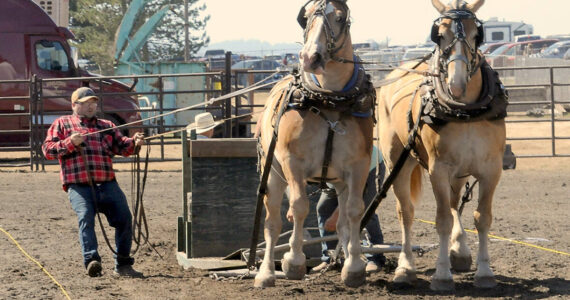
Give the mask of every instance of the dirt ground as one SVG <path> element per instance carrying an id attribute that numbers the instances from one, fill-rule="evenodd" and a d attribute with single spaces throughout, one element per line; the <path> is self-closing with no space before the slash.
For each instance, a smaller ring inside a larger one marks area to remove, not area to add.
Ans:
<path id="1" fill-rule="evenodd" d="M 442 294 L 433 292 L 429 289 L 430 276 L 434 273 L 437 253 L 437 247 L 417 259 L 418 281 L 415 287 L 399 287 L 392 284 L 393 269 L 370 275 L 364 285 L 358 288 L 346 288 L 340 281 L 340 271 L 331 270 L 319 277 L 304 281 L 278 280 L 275 288 L 254 289 L 252 279 L 216 281 L 210 278 L 208 272 L 194 269 L 184 270 L 177 263 L 175 254 L 177 217 L 181 214 L 181 174 L 178 163 L 152 164 L 148 178 L 145 196 L 145 204 L 150 230 L 151 243 L 163 257 L 162 259 L 146 245 L 136 255 L 136 268 L 145 273 L 143 279 L 116 279 L 111 276 L 113 263 L 112 256 L 100 237 L 100 251 L 103 258 L 104 273 L 102 277 L 91 278 L 86 275 L 82 263 L 77 234 L 76 218 L 60 185 L 57 166 L 49 166 L 46 172 L 33 173 L 22 169 L 0 169 L 0 228 L 11 234 L 26 252 L 43 266 L 73 299 L 238 299 L 291 298 L 314 299 L 338 298 L 342 299 L 367 298 L 391 299 L 396 297 L 406 299 L 473 298 L 568 299 L 570 295 L 570 226 L 568 222 L 570 211 L 570 158 L 543 158 L 538 159 L 518 159 L 517 170 L 505 171 L 495 196 L 490 255 L 498 286 L 490 290 L 480 290 L 473 287 L 474 265 L 470 272 L 454 274 L 455 292 Z M 5 233 L 0 232 L 0 299 L 65 299 L 64 293 L 36 264 L 26 257 Z M 434 225 L 423 221 L 434 221 L 435 207 L 429 183 L 424 185 L 423 198 L 416 211 L 417 219 L 414 228 L 414 244 L 425 246 L 439 243 Z M 386 242 L 400 243 L 400 234 L 395 212 L 395 201 L 391 194 L 381 205 L 378 211 Z M 128 164 L 119 164 L 118 181 L 129 196 L 131 182 Z M 467 229 L 474 229 L 471 218 L 476 203 L 467 203 L 462 219 Z M 477 249 L 476 234 L 469 233 L 469 243 L 475 257 Z M 386 255 L 391 263 L 395 263 L 398 254 L 391 253 Z"/>

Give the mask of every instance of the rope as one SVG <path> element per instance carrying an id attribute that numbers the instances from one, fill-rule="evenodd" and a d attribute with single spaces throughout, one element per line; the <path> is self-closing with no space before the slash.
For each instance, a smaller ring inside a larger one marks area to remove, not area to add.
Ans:
<path id="1" fill-rule="evenodd" d="M 143 122 L 181 112 L 195 108 L 203 106 L 211 105 L 215 102 L 231 98 L 237 96 L 245 94 L 251 91 L 255 90 L 275 84 L 275 82 L 270 82 L 263 84 L 262 83 L 270 79 L 274 75 L 279 73 L 279 70 L 264 79 L 246 88 L 232 92 L 222 96 L 218 97 L 193 105 L 181 108 L 165 113 L 143 119 L 104 129 L 99 131 L 82 134 L 85 136 L 108 131 L 132 125 L 139 124 Z"/>
<path id="2" fill-rule="evenodd" d="M 39 266 L 42 271 L 58 286 L 67 299 L 71 299 L 69 295 L 63 287 L 40 263 L 29 255 L 20 245 L 7 231 L 0 227 L 0 231 L 1 231 L 7 235 L 23 254 L 29 259 Z"/>
<path id="3" fill-rule="evenodd" d="M 524 242 L 519 241 L 490 234 L 488 234 L 489 237 L 518 244 L 534 248 L 545 251 L 563 255 L 568 256 L 570 256 L 570 253 L 565 252 L 552 249 L 539 246 Z M 436 225 L 436 222 L 428 221 L 417 218 L 415 219 L 421 222 L 433 225 Z M 466 232 L 477 234 L 477 230 L 473 230 L 465 229 Z"/>
<path id="4" fill-rule="evenodd" d="M 197 127 L 195 126 L 189 126 L 187 127 L 170 131 L 162 133 L 147 137 L 143 138 L 145 140 L 149 140 L 157 138 L 163 136 L 184 131 L 188 129 L 194 129 Z M 226 121 L 245 117 L 246 116 L 250 116 L 261 113 L 264 111 L 262 109 L 261 111 L 255 112 L 239 115 L 232 117 L 223 119 L 216 122 L 214 123 L 222 123 Z"/>

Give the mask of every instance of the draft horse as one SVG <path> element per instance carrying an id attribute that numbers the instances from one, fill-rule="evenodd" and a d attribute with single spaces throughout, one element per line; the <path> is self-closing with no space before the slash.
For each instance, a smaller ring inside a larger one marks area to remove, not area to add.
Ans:
<path id="1" fill-rule="evenodd" d="M 302 279 L 306 273 L 306 259 L 302 249 L 304 221 L 309 211 L 309 203 L 306 193 L 307 181 L 320 183 L 322 187 L 328 182 L 333 184 L 339 196 L 339 217 L 337 225 L 339 238 L 346 257 L 341 274 L 342 281 L 348 286 L 359 286 L 365 282 L 365 263 L 361 257 L 360 238 L 360 221 L 364 210 L 363 193 L 371 157 L 374 110 L 376 94 L 369 77 L 360 65 L 356 64 L 349 30 L 350 24 L 349 8 L 344 0 L 317 0 L 307 2 L 300 11 L 298 20 L 304 31 L 304 45 L 300 53 L 301 70 L 278 83 L 271 91 L 258 124 L 259 135 L 260 163 L 264 166 L 273 141 L 275 148 L 264 198 L 266 213 L 264 232 L 266 247 L 264 257 L 254 283 L 256 287 L 275 286 L 274 250 L 282 225 L 280 209 L 285 189 L 289 186 L 289 207 L 288 216 L 293 216 L 293 232 L 289 242 L 291 250 L 283 255 L 282 268 L 288 279 Z"/>
<path id="2" fill-rule="evenodd" d="M 433 24 L 431 37 L 436 44 L 433 55 L 429 61 L 418 66 L 415 72 L 397 70 L 391 73 L 388 78 L 402 78 L 380 89 L 378 111 L 380 130 L 380 142 L 386 165 L 392 170 L 397 160 L 406 147 L 412 150 L 393 184 L 393 190 L 397 199 L 397 210 L 402 232 L 402 248 L 393 282 L 412 284 L 416 279 L 416 270 L 411 248 L 412 228 L 415 207 L 420 193 L 423 166 L 428 172 L 437 204 L 436 226 L 439 237 L 439 252 L 435 271 L 430 286 L 432 290 L 452 290 L 454 286 L 451 268 L 457 271 L 467 271 L 471 268 L 472 258 L 458 210 L 461 189 L 471 175 L 479 181 L 478 204 L 474 213 L 474 222 L 478 232 L 479 246 L 474 284 L 478 287 L 489 288 L 496 285 L 490 263 L 487 238 L 492 219 L 492 198 L 502 172 L 502 161 L 506 135 L 504 118 L 506 114 L 507 98 L 506 93 L 496 73 L 486 63 L 484 58 L 477 49 L 483 39 L 482 24 L 474 14 L 483 4 L 483 0 L 474 1 L 470 4 L 457 0 L 452 1 L 448 7 L 437 0 L 432 0 L 433 5 L 441 15 Z"/>

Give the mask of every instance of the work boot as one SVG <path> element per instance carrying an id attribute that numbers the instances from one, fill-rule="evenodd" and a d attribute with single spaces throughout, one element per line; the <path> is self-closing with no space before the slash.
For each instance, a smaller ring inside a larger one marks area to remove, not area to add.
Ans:
<path id="1" fill-rule="evenodd" d="M 368 262 L 365 269 L 366 273 L 375 273 L 380 271 L 382 267 L 382 266 L 373 261 L 368 261 Z"/>
<path id="2" fill-rule="evenodd" d="M 322 263 L 312 268 L 309 273 L 312 274 L 320 273 L 322 271 L 326 269 L 329 265 L 329 263 L 327 262 L 322 262 Z"/>
<path id="3" fill-rule="evenodd" d="M 115 267 L 113 274 L 116 277 L 125 277 L 138 278 L 142 278 L 144 274 L 133 269 L 131 265 L 122 265 L 124 266 Z"/>
<path id="4" fill-rule="evenodd" d="M 101 276 L 102 267 L 101 262 L 97 261 L 98 260 L 94 260 L 90 262 L 87 267 L 87 274 L 91 277 L 96 277 Z"/>

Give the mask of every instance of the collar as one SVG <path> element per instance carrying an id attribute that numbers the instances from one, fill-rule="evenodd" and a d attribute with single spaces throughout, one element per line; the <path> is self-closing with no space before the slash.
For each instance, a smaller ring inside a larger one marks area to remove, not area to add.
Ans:
<path id="1" fill-rule="evenodd" d="M 355 63 L 354 68 L 351 79 L 349 81 L 343 88 L 343 89 L 340 91 L 344 93 L 350 91 L 355 85 L 357 81 L 360 68 L 359 69 L 358 64 Z M 320 88 L 322 88 L 318 80 L 315 75 L 316 74 L 310 73 L 310 77 L 315 85 Z M 359 61 L 357 56 L 353 54 L 353 61 L 357 62 Z"/>

